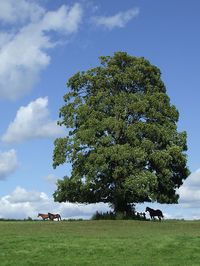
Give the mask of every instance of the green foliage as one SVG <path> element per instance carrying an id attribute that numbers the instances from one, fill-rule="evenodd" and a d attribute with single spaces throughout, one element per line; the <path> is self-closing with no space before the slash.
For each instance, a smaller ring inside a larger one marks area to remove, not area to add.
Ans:
<path id="1" fill-rule="evenodd" d="M 95 211 L 97 212 L 91 217 L 91 220 L 141 220 L 145 221 L 150 220 L 146 218 L 146 214 L 144 212 L 140 213 L 135 211 L 133 207 L 133 209 L 131 213 L 121 212 L 117 211 L 117 212 L 110 211 L 104 212 Z"/>
<path id="2" fill-rule="evenodd" d="M 98 212 L 98 211 L 92 216 L 91 220 L 131 220 L 147 220 L 146 217 L 143 216 L 143 213 L 141 214 L 133 212 L 127 216 L 126 213 L 118 212 L 115 213 L 111 211 L 107 212 Z"/>
<path id="3" fill-rule="evenodd" d="M 91 218 L 91 220 L 115 220 L 116 217 L 114 216 L 116 216 L 115 213 L 111 212 L 112 211 L 104 213 L 103 212 L 99 212 L 97 211 Z"/>
<path id="4" fill-rule="evenodd" d="M 28 216 L 27 221 L 33 221 L 32 217 Z"/>
<path id="5" fill-rule="evenodd" d="M 55 140 L 55 146 L 53 158 L 53 166 L 56 167 L 61 164 L 72 163 L 72 171 L 71 176 L 58 181 L 58 187 L 54 194 L 54 199 L 60 202 L 64 201 L 88 203 L 109 202 L 115 211 L 131 213 L 133 203 L 148 201 L 157 201 L 161 203 L 177 203 L 178 199 L 176 191 L 182 184 L 184 179 L 190 174 L 186 164 L 186 132 L 177 132 L 177 124 L 179 116 L 175 106 L 171 105 L 165 86 L 162 81 L 160 70 L 143 58 L 130 56 L 123 52 L 116 52 L 113 57 L 100 57 L 101 66 L 83 72 L 79 72 L 70 78 L 67 85 L 69 90 L 64 97 L 65 104 L 60 110 L 60 118 L 59 125 L 64 126 L 68 129 L 68 136 Z"/>

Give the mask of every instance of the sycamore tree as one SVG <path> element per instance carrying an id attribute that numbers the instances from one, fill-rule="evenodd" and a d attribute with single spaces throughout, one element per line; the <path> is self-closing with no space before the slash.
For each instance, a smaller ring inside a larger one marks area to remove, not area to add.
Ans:
<path id="1" fill-rule="evenodd" d="M 161 79 L 161 73 L 159 69 L 142 57 L 131 56 L 124 52 L 116 52 L 113 57 L 105 56 L 100 57 L 100 66 L 76 74 L 70 78 L 67 85 L 69 89 L 64 96 L 65 103 L 61 108 L 59 125 L 67 127 L 67 133 L 65 137 L 56 139 L 53 157 L 53 168 L 65 163 L 71 163 L 72 167 L 71 176 L 67 176 L 58 181 L 54 197 L 55 201 L 61 202 L 66 201 L 84 203 L 95 203 L 100 202 L 109 203 L 115 212 L 131 212 L 134 204 L 149 201 L 156 201 L 160 203 L 178 203 L 178 196 L 176 191 L 182 184 L 189 174 L 189 171 L 186 164 L 187 160 L 185 152 L 187 148 L 186 141 L 186 132 L 177 132 L 177 125 L 179 114 L 175 106 L 170 103 L 170 99 L 166 92 L 165 86 Z"/>

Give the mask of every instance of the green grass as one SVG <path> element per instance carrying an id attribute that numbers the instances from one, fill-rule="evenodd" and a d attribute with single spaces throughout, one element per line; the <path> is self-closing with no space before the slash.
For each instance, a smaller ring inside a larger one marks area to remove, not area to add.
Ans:
<path id="1" fill-rule="evenodd" d="M 61 222 L 37 221 L 17 221 L 2 221 L 0 224 L 0 265 L 20 265 L 55 265 L 60 266 L 69 265 L 93 265 L 109 266 L 116 265 L 148 265 L 146 266 L 154 265 L 158 266 L 163 265 L 186 265 L 191 266 L 196 265 L 200 265 L 200 221 L 166 221 L 162 222 L 138 221 L 89 221 L 69 222 L 65 221 Z"/>

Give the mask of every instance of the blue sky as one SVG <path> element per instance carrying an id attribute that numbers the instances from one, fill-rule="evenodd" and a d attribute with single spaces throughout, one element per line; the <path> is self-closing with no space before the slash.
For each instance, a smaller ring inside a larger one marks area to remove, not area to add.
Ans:
<path id="1" fill-rule="evenodd" d="M 104 210 L 108 208 L 102 204 L 84 206 L 67 203 L 58 204 L 53 202 L 52 195 L 55 189 L 56 179 L 70 173 L 70 165 L 60 166 L 55 171 L 52 167 L 53 139 L 65 134 L 65 130 L 56 125 L 59 109 L 63 103 L 63 96 L 67 90 L 66 83 L 69 77 L 81 70 L 86 70 L 99 64 L 98 57 L 102 55 L 112 55 L 117 51 L 125 51 L 134 56 L 143 56 L 153 64 L 160 68 L 162 76 L 172 103 L 175 104 L 180 113 L 180 117 L 178 125 L 179 131 L 186 130 L 188 135 L 188 165 L 192 173 L 180 190 L 180 203 L 176 205 L 151 205 L 162 209 L 166 217 L 177 218 L 195 219 L 200 218 L 200 180 L 198 118 L 200 111 L 199 99 L 200 95 L 200 80 L 199 70 L 200 54 L 199 50 L 200 44 L 199 16 L 200 4 L 199 0 L 170 0 L 166 1 L 154 0 L 99 1 L 89 0 L 75 1 L 59 0 L 55 1 L 51 0 L 0 0 L 0 109 L 1 113 L 0 142 L 0 217 L 11 218 L 24 218 L 28 216 L 35 218 L 38 212 L 52 211 L 59 212 L 65 217 L 90 217 L 95 210 Z M 137 210 L 144 210 L 146 204 L 137 206 Z"/>

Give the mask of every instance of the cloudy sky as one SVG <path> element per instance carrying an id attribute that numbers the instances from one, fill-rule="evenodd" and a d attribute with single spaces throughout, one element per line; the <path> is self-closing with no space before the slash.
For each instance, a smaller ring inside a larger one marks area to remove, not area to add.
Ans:
<path id="1" fill-rule="evenodd" d="M 55 183 L 57 179 L 70 174 L 70 165 L 66 165 L 53 170 L 52 165 L 53 142 L 55 138 L 65 134 L 66 130 L 57 126 L 58 112 L 63 103 L 63 96 L 67 90 L 65 84 L 69 77 L 81 70 L 85 70 L 98 65 L 98 56 L 103 55 L 112 55 L 117 51 L 125 51 L 132 55 L 143 56 L 161 69 L 163 81 L 166 85 L 168 94 L 180 113 L 179 131 L 186 130 L 188 134 L 188 165 L 192 173 L 179 190 L 180 200 L 178 205 L 151 205 L 162 209 L 166 217 L 177 218 L 195 219 L 200 218 L 200 173 L 199 152 L 200 144 L 198 128 L 198 119 L 200 112 L 199 100 L 200 96 L 200 64 L 200 32 L 199 28 L 200 22 L 200 0 L 171 0 L 167 1 L 153 0 L 100 1 L 90 0 L 71 1 L 65 0 L 0 0 L 0 107 L 1 113 L 0 136 L 0 218 L 25 218 L 29 216 L 36 218 L 38 212 L 59 212 L 64 217 L 79 217 L 88 218 L 97 210 L 106 210 L 107 206 L 101 204 L 84 206 L 67 203 L 58 204 L 53 202 L 52 195 L 56 187 Z M 146 204 L 135 207 L 140 211 L 144 210 Z"/>

